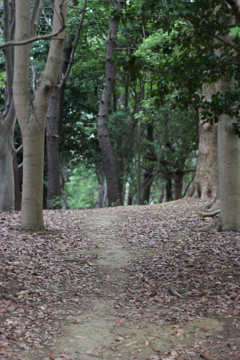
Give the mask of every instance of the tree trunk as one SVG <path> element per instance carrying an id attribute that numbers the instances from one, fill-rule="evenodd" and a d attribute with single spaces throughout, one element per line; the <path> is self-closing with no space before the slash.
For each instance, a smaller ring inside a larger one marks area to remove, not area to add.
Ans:
<path id="1" fill-rule="evenodd" d="M 146 160 L 145 161 L 145 170 L 143 175 L 144 179 L 143 185 L 142 188 L 142 204 L 149 204 L 149 203 L 151 188 L 155 176 L 154 171 L 154 169 L 156 161 L 153 160 L 152 144 L 153 144 L 154 139 L 153 132 L 153 128 L 152 124 L 148 123 L 146 125 L 147 135 L 146 133 L 147 147 L 147 152 L 145 156 Z"/>
<path id="2" fill-rule="evenodd" d="M 120 205 L 120 198 L 115 157 L 113 153 L 108 131 L 108 117 L 111 99 L 113 93 L 116 74 L 116 65 L 114 59 L 117 37 L 118 27 L 121 17 L 121 12 L 127 0 L 116 0 L 114 9 L 115 13 L 110 22 L 106 48 L 105 78 L 105 83 L 100 102 L 97 127 L 99 142 L 102 156 L 103 168 L 106 176 L 108 195 L 108 206 Z"/>
<path id="3" fill-rule="evenodd" d="M 62 194 L 61 189 L 61 177 L 60 173 L 59 150 L 60 124 L 61 119 L 62 107 L 64 88 L 59 88 L 55 87 L 51 95 L 50 102 L 48 107 L 46 129 L 46 136 L 47 158 L 47 172 L 48 176 L 47 181 L 47 209 L 59 209 L 62 207 L 61 202 L 61 198 Z"/>
<path id="4" fill-rule="evenodd" d="M 74 61 L 74 54 L 76 49 L 76 45 L 80 35 L 84 18 L 86 8 L 87 4 L 87 0 L 85 0 L 82 9 L 82 14 L 75 37 L 70 35 L 67 40 L 67 44 L 64 49 L 63 54 L 62 61 L 57 84 L 52 92 L 47 114 L 46 133 L 47 156 L 48 164 L 48 170 L 47 203 L 49 209 L 58 209 L 62 207 L 62 203 L 61 199 L 63 194 L 61 183 L 61 173 L 59 157 L 59 146 L 60 130 L 62 118 L 63 101 L 66 81 L 69 73 Z M 77 7 L 79 2 L 75 0 L 73 2 L 73 6 Z"/>
<path id="5" fill-rule="evenodd" d="M 15 110 L 14 110 L 12 90 L 13 84 L 13 48 L 11 47 L 3 49 L 6 71 L 5 105 L 4 111 L 0 118 L 0 211 L 10 211 L 15 209 L 14 182 L 13 159 L 14 150 L 13 146 L 13 136 L 15 121 Z M 13 40 L 14 18 L 14 2 L 11 0 L 5 0 L 3 3 L 3 12 L 4 14 L 2 18 L 3 24 L 3 31 L 4 43 Z"/>
<path id="6" fill-rule="evenodd" d="M 98 199 L 96 204 L 96 208 L 103 208 L 106 206 L 106 202 L 107 192 L 104 183 L 104 174 L 103 174 L 101 169 L 100 168 L 96 166 L 96 171 L 98 183 Z"/>
<path id="7" fill-rule="evenodd" d="M 231 118 L 225 114 L 219 116 L 218 127 L 218 185 L 221 208 L 220 219 L 220 228 L 224 230 L 230 230 L 239 231 L 240 229 L 240 166 L 239 168 L 240 160 L 240 140 L 237 135 L 234 134 L 232 124 L 236 121 L 235 117 Z M 224 94 L 228 91 L 235 88 L 236 82 L 234 78 L 225 73 L 215 86 L 216 91 Z M 224 41 L 234 45 L 235 36 L 225 35 Z M 223 52 L 220 46 L 215 52 L 218 57 L 220 60 Z M 237 2 L 238 9 L 233 10 L 236 17 L 239 6 Z M 234 19 L 232 18 L 230 23 L 234 24 Z"/>
<path id="8" fill-rule="evenodd" d="M 20 211 L 21 209 L 21 193 L 20 182 L 19 167 L 18 169 L 17 153 L 15 149 L 14 148 L 13 155 L 13 163 L 14 181 L 14 185 L 15 203 L 15 209 L 16 211 Z"/>
<path id="9" fill-rule="evenodd" d="M 184 171 L 180 170 L 182 169 L 177 169 L 174 173 L 174 177 L 175 185 L 174 190 L 175 196 L 175 200 L 181 199 L 182 197 L 183 179 L 184 175 Z"/>
<path id="10" fill-rule="evenodd" d="M 232 123 L 236 121 L 236 120 L 224 114 L 220 116 L 218 124 L 218 161 L 219 183 L 219 190 L 221 206 L 221 212 L 220 216 L 221 220 L 221 226 L 223 230 L 229 230 L 240 231 L 240 151 L 240 139 L 233 132 L 233 128 Z M 226 77 L 223 77 L 216 86 L 216 90 L 224 94 L 229 88 L 233 87 L 234 81 Z"/>
<path id="11" fill-rule="evenodd" d="M 55 37 L 51 42 L 45 69 L 38 82 L 38 87 L 36 91 L 34 100 L 30 101 L 30 96 L 28 88 L 29 84 L 29 66 L 30 44 L 15 47 L 14 80 L 13 90 L 16 113 L 22 133 L 23 139 L 23 179 L 21 224 L 22 228 L 27 228 L 40 229 L 44 228 L 43 215 L 43 182 L 44 160 L 44 142 L 46 115 L 51 92 L 55 85 L 61 64 L 61 60 L 64 43 L 64 32 Z M 16 15 L 15 38 L 18 41 L 26 40 L 32 36 L 30 11 L 31 5 L 31 0 L 25 0 L 20 2 L 16 1 Z M 56 32 L 61 28 L 66 17 L 66 3 L 62 0 L 56 0 L 54 4 L 54 15 L 52 33 Z"/>
<path id="12" fill-rule="evenodd" d="M 166 179 L 166 183 L 165 185 L 163 197 L 162 202 L 167 202 L 172 200 L 172 181 L 171 176 L 168 176 Z"/>
<path id="13" fill-rule="evenodd" d="M 192 185 L 190 190 L 187 195 L 194 198 L 199 198 L 203 200 L 209 200 L 215 197 L 217 192 L 217 177 L 218 179 L 217 170 L 217 128 L 216 124 L 212 125 L 204 122 L 201 118 L 201 110 L 200 108 L 199 125 L 199 141 L 198 154 L 197 167 L 195 177 Z M 215 91 L 214 86 L 207 84 L 203 84 L 202 93 L 206 100 L 210 100 L 212 95 Z"/>
<path id="14" fill-rule="evenodd" d="M 39 229 L 44 228 L 42 212 L 43 202 L 43 175 L 44 153 L 44 139 L 45 129 L 44 124 L 40 125 L 36 124 L 36 119 L 34 119 L 34 123 L 22 131 L 23 137 L 23 188 L 22 209 L 21 220 L 22 228 L 28 228 Z"/>
<path id="15" fill-rule="evenodd" d="M 0 120 L 0 211 L 10 211 L 15 209 L 14 183 L 13 160 L 13 122 L 10 125 Z"/>

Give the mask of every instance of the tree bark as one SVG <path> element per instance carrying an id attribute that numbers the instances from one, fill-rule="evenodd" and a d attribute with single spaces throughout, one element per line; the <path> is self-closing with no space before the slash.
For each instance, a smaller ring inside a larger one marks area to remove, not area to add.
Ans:
<path id="1" fill-rule="evenodd" d="M 65 47 L 63 53 L 62 61 L 57 83 L 52 92 L 47 114 L 46 131 L 47 158 L 48 162 L 47 166 L 48 170 L 47 172 L 48 176 L 47 195 L 47 204 L 49 209 L 57 209 L 62 208 L 62 204 L 61 200 L 63 193 L 61 183 L 61 173 L 59 155 L 59 146 L 60 132 L 62 117 L 63 101 L 66 82 L 74 61 L 74 55 L 76 47 L 82 28 L 86 8 L 87 4 L 87 0 L 85 0 L 82 9 L 82 14 L 77 31 L 75 36 L 69 36 Z M 77 7 L 79 1 L 73 0 L 73 6 Z"/>
<path id="2" fill-rule="evenodd" d="M 10 47 L 3 50 L 6 69 L 5 109 L 0 118 L 0 211 L 10 211 L 15 209 L 14 182 L 13 159 L 14 150 L 13 146 L 13 136 L 15 121 L 15 112 L 12 98 L 13 98 L 12 92 L 13 80 L 13 48 Z M 4 14 L 3 19 L 3 32 L 4 42 L 7 42 L 13 39 L 14 9 L 14 4 L 12 0 L 4 0 L 3 5 L 3 10 Z"/>
<path id="3" fill-rule="evenodd" d="M 180 170 L 182 169 L 177 169 L 174 173 L 174 191 L 175 197 L 174 195 L 175 200 L 181 199 L 182 197 L 183 179 L 184 175 L 184 171 Z"/>
<path id="4" fill-rule="evenodd" d="M 240 231 L 240 151 L 240 140 L 237 135 L 234 135 L 232 123 L 236 121 L 234 118 L 230 118 L 228 115 L 224 114 L 220 116 L 218 124 L 218 160 L 219 182 L 219 190 L 221 206 L 221 212 L 220 216 L 221 220 L 221 228 L 224 230 L 229 230 Z M 220 80 L 216 86 L 217 91 L 224 93 L 233 86 L 234 82 L 233 79 L 230 79 L 225 76 L 222 80 Z"/>
<path id="5" fill-rule="evenodd" d="M 187 195 L 194 198 L 199 198 L 203 200 L 209 200 L 215 197 L 217 192 L 218 175 L 217 174 L 217 124 L 212 125 L 208 123 L 204 123 L 204 121 L 201 117 L 201 108 L 199 111 L 199 137 L 198 156 L 196 172 L 194 180 L 190 190 Z M 202 93 L 206 100 L 210 100 L 212 95 L 216 92 L 213 85 L 203 84 L 202 89 Z"/>
<path id="6" fill-rule="evenodd" d="M 62 196 L 61 188 L 60 173 L 59 150 L 60 126 L 62 111 L 63 94 L 64 90 L 63 88 L 57 88 L 56 85 L 52 92 L 47 112 L 46 133 L 47 162 L 47 209 L 59 209 L 62 207 L 61 202 L 61 194 Z"/>
<path id="7" fill-rule="evenodd" d="M 55 37 L 51 42 L 45 69 L 38 82 L 38 87 L 36 91 L 34 100 L 31 100 L 28 88 L 29 84 L 29 65 L 30 45 L 15 46 L 14 80 L 13 89 L 15 107 L 23 138 L 23 176 L 22 203 L 21 224 L 22 228 L 27 228 L 40 229 L 44 228 L 43 215 L 43 182 L 44 160 L 44 142 L 46 115 L 51 92 L 55 85 L 61 64 L 61 60 L 64 43 L 64 32 Z M 31 4 L 31 0 L 25 0 L 20 2 L 16 1 L 16 15 L 15 40 L 18 41 L 26 40 L 32 36 L 32 28 L 30 12 Z M 66 17 L 66 3 L 62 0 L 56 0 L 54 4 L 54 12 L 52 32 L 55 32 L 62 27 Z"/>
<path id="8" fill-rule="evenodd" d="M 0 120 L 0 211 L 10 211 L 15 209 L 14 183 L 13 158 L 13 131 L 15 115 L 13 114 L 9 114 L 8 120 L 4 121 Z"/>
<path id="9" fill-rule="evenodd" d="M 97 129 L 102 158 L 104 172 L 106 177 L 108 194 L 108 206 L 120 205 L 120 194 L 118 186 L 118 181 L 116 163 L 111 144 L 108 131 L 108 117 L 111 99 L 113 93 L 116 74 L 116 65 L 114 59 L 117 37 L 118 27 L 121 17 L 121 12 L 127 0 L 116 0 L 114 10 L 115 12 L 111 19 L 109 27 L 108 36 L 106 44 L 105 80 L 105 83 L 100 102 L 99 108 Z"/>
<path id="10" fill-rule="evenodd" d="M 151 188 L 155 176 L 154 172 L 154 169 L 156 161 L 156 159 L 153 160 L 153 152 L 151 151 L 152 147 L 153 146 L 151 146 L 154 140 L 153 131 L 153 126 L 151 123 L 147 123 L 146 126 L 147 133 L 146 135 L 146 139 L 148 143 L 147 145 L 148 149 L 145 156 L 146 156 L 146 160 L 145 169 L 143 176 L 144 180 L 142 188 L 142 204 L 149 204 L 149 203 Z"/>
<path id="11" fill-rule="evenodd" d="M 96 172 L 98 183 L 98 199 L 96 203 L 96 208 L 104 208 L 106 205 L 106 198 L 107 192 L 104 183 L 104 175 L 101 168 L 97 166 L 96 167 Z"/>

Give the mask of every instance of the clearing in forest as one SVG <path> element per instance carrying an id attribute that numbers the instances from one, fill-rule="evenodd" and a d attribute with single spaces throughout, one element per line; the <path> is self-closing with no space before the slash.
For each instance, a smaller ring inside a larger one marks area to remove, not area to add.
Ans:
<path id="1" fill-rule="evenodd" d="M 87 360 L 92 358 L 122 360 L 202 360 L 240 360 L 240 334 L 239 330 L 240 308 L 240 234 L 235 232 L 203 233 L 196 230 L 207 222 L 200 217 L 201 201 L 185 200 L 155 205 L 119 207 L 103 209 L 85 210 L 45 211 L 46 232 L 19 231 L 19 213 L 0 213 L 1 268 L 0 275 L 0 360 Z"/>

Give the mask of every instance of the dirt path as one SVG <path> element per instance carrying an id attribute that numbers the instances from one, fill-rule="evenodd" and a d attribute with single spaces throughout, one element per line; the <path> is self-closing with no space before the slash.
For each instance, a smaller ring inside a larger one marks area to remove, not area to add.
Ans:
<path id="1" fill-rule="evenodd" d="M 182 304 L 187 302 L 187 294 L 182 298 L 169 293 L 166 286 L 163 292 L 154 285 L 155 292 L 147 294 L 147 300 L 139 306 L 138 297 L 133 301 L 128 294 L 131 290 L 131 279 L 134 284 L 136 278 L 146 281 L 138 268 L 132 268 L 133 263 L 142 264 L 147 257 L 152 258 L 158 251 L 156 234 L 148 243 L 132 242 L 133 233 L 128 240 L 128 227 L 137 216 L 138 207 L 134 213 L 130 208 L 121 207 L 117 209 L 105 209 L 88 211 L 86 220 L 81 228 L 81 232 L 91 244 L 91 248 L 77 249 L 70 257 L 75 265 L 79 256 L 87 256 L 87 261 L 78 265 L 91 273 L 83 275 L 89 278 L 91 291 L 84 295 L 84 284 L 81 299 L 78 292 L 72 296 L 71 302 L 63 302 L 61 306 L 67 311 L 67 315 L 58 317 L 61 332 L 49 346 L 32 347 L 21 351 L 19 357 L 11 359 L 26 360 L 89 360 L 93 358 L 123 360 L 174 360 L 203 359 L 208 360 L 237 359 L 232 350 L 226 358 L 224 352 L 216 354 L 216 352 L 209 358 L 209 344 L 217 345 L 218 341 L 224 338 L 223 333 L 226 324 L 221 317 L 213 316 L 210 311 L 209 317 L 200 311 L 193 316 L 189 316 L 186 310 L 181 308 Z M 151 208 L 151 219 L 161 209 L 157 206 Z M 161 300 L 153 301 L 159 294 L 168 300 L 161 306 Z M 147 207 L 143 207 L 141 216 L 145 218 L 149 215 Z M 181 317 L 185 311 L 184 322 Z M 140 232 L 138 239 L 142 240 Z"/>
<path id="2" fill-rule="evenodd" d="M 104 213 L 96 211 L 88 218 L 88 225 L 84 232 L 99 245 L 96 253 L 97 259 L 92 261 L 97 262 L 99 274 L 107 274 L 107 282 L 101 282 L 98 296 L 94 297 L 88 302 L 86 311 L 74 317 L 74 324 L 63 325 L 63 336 L 58 339 L 56 346 L 59 353 L 63 353 L 74 359 L 88 360 L 92 357 L 108 359 L 124 360 L 131 359 L 145 360 L 150 359 L 156 360 L 161 358 L 156 354 L 166 352 L 167 355 L 174 347 L 181 349 L 182 345 L 194 343 L 194 336 L 200 328 L 208 329 L 207 335 L 202 331 L 201 341 L 209 337 L 209 332 L 217 332 L 222 329 L 221 322 L 210 318 L 200 317 L 184 327 L 184 338 L 181 334 L 181 328 L 162 323 L 156 324 L 143 318 L 135 310 L 134 317 L 128 306 L 122 307 L 116 305 L 116 300 L 124 296 L 121 291 L 124 287 L 127 274 L 127 268 L 131 261 L 145 255 L 151 248 L 142 250 L 124 246 L 121 240 L 112 235 L 115 223 L 124 215 L 120 212 L 116 215 L 106 209 Z M 169 311 L 165 309 L 152 309 L 143 309 L 151 316 L 163 316 Z M 177 352 L 172 350 L 172 356 L 166 355 L 164 359 L 176 359 Z"/>

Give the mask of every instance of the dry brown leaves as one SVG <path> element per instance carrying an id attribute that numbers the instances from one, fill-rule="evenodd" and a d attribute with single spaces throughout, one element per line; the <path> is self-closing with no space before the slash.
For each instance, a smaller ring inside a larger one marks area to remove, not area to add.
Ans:
<path id="1" fill-rule="evenodd" d="M 225 319 L 226 327 L 216 351 L 212 354 L 204 348 L 198 354 L 206 359 L 240 359 L 239 336 L 240 302 L 239 272 L 240 258 L 240 234 L 235 232 L 205 233 L 198 232 L 197 228 L 204 224 L 199 214 L 200 202 L 185 200 L 176 202 L 161 205 L 112 208 L 108 211 L 119 214 L 119 220 L 110 228 L 101 228 L 100 232 L 117 240 L 127 248 L 139 249 L 139 254 L 133 262 L 121 270 L 127 276 L 121 285 L 122 291 L 121 298 L 116 298 L 115 306 L 129 306 L 128 316 L 136 317 L 140 316 L 157 323 L 164 321 L 174 324 L 181 324 L 192 321 L 196 315 Z M 78 311 L 85 311 L 81 307 L 81 301 L 93 295 L 106 296 L 103 288 L 109 279 L 109 273 L 99 274 L 97 262 L 92 259 L 94 251 L 98 248 L 98 244 L 82 233 L 87 223 L 89 214 L 95 211 L 45 211 L 46 231 L 40 233 L 19 230 L 19 213 L 0 213 L 0 238 L 1 250 L 0 293 L 1 297 L 0 316 L 0 351 L 1 359 L 14 359 L 19 349 L 41 348 L 48 347 L 51 360 L 51 348 L 54 348 L 55 337 L 61 333 L 61 320 L 68 321 L 69 317 L 76 315 L 76 310 L 71 309 L 71 304 L 78 305 Z M 151 316 L 144 310 L 149 307 L 167 309 L 163 316 L 157 315 Z M 175 296 L 168 290 L 172 285 L 184 299 Z M 181 357 L 178 352 L 176 356 L 169 354 L 169 359 L 191 359 L 191 357 Z M 228 356 L 220 349 L 224 343 L 228 348 Z M 157 355 L 155 359 L 163 359 Z M 215 357 L 218 350 L 219 357 Z M 208 328 L 201 331 L 207 332 Z"/>

